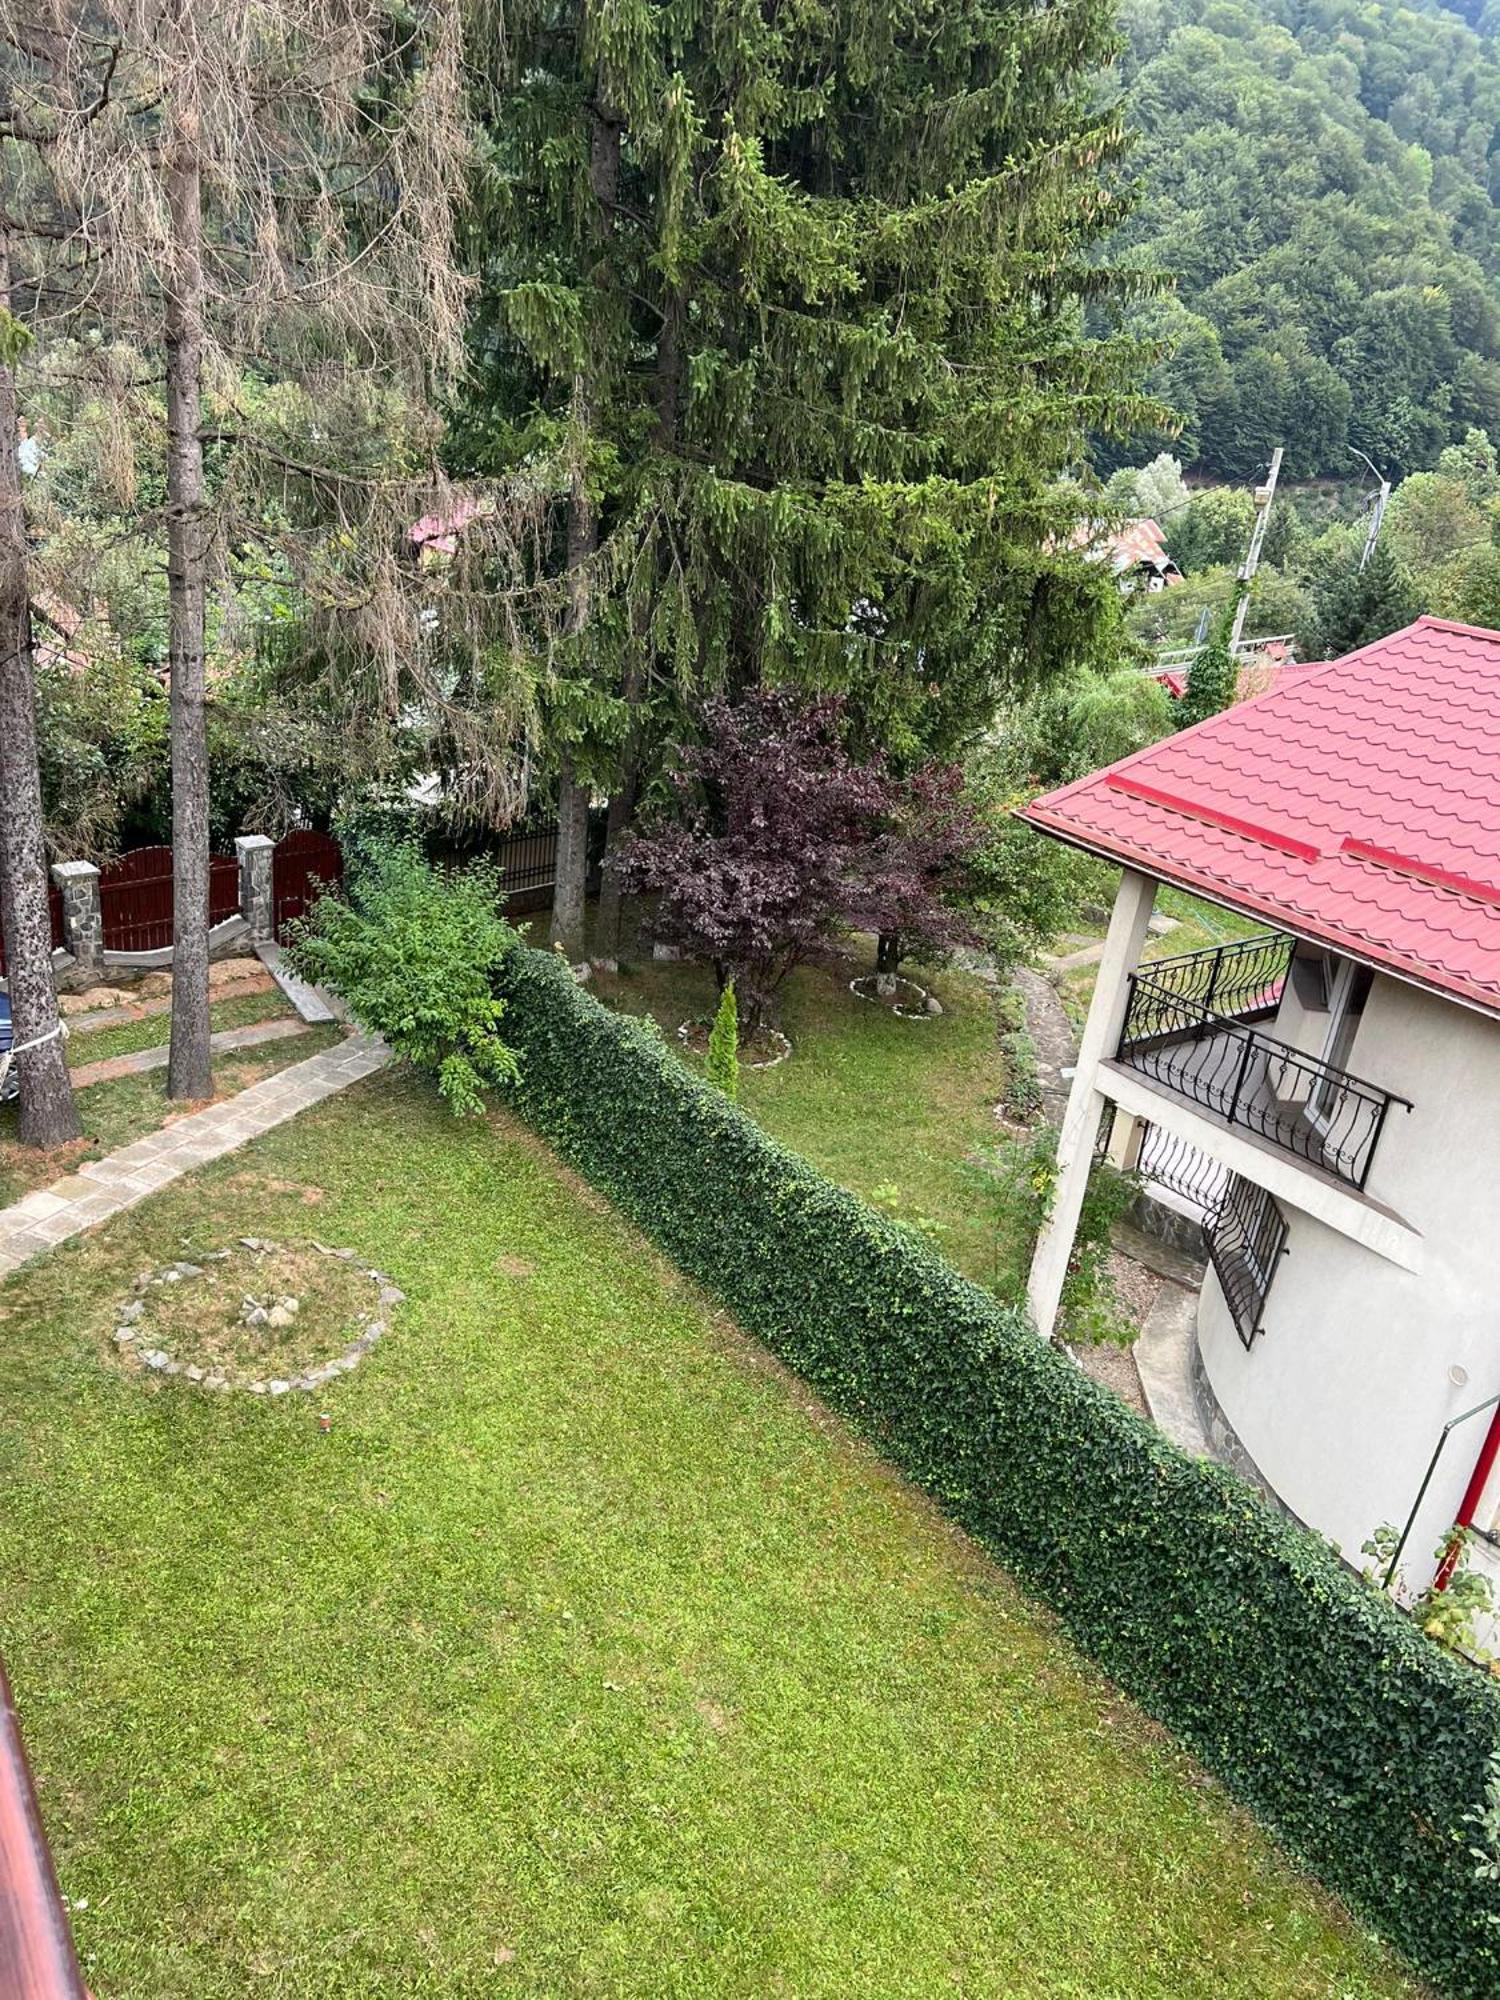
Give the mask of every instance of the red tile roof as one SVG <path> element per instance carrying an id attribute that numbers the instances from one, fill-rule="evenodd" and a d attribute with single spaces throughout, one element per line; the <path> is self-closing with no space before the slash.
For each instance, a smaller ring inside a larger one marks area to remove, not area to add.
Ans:
<path id="1" fill-rule="evenodd" d="M 1022 816 L 1070 841 L 1500 1015 L 1500 633 L 1424 616 L 1406 629 L 1335 662 L 1283 676 L 1271 691 L 1033 802 Z"/>

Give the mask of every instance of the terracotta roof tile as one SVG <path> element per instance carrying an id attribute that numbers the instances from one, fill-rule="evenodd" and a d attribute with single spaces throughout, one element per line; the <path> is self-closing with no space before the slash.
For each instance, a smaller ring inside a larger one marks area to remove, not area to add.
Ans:
<path id="1" fill-rule="evenodd" d="M 1500 1014 L 1500 633 L 1422 617 L 1415 624 L 1344 659 L 1283 677 L 1269 692 L 1034 802 L 1022 815 L 1047 830 Z"/>

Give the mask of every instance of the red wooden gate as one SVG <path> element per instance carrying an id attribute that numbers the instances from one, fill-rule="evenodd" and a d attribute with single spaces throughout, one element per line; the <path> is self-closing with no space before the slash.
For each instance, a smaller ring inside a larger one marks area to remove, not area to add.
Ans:
<path id="1" fill-rule="evenodd" d="M 165 845 L 135 850 L 102 869 L 99 883 L 104 948 L 109 951 L 142 952 L 169 948 L 173 941 L 172 849 Z M 239 874 L 237 861 L 231 856 L 210 856 L 210 925 L 220 923 L 239 912 Z"/>
<path id="2" fill-rule="evenodd" d="M 329 835 L 301 829 L 285 836 L 276 846 L 273 853 L 272 880 L 274 933 L 280 941 L 286 926 L 307 912 L 322 890 L 336 888 L 343 879 L 343 860 L 338 842 Z"/>
<path id="3" fill-rule="evenodd" d="M 48 889 L 48 900 L 51 925 L 51 941 L 54 949 L 60 947 L 64 940 L 63 917 L 63 903 L 60 890 L 49 878 Z M 5 964 L 3 938 L 0 938 L 0 976 L 4 976 Z"/>

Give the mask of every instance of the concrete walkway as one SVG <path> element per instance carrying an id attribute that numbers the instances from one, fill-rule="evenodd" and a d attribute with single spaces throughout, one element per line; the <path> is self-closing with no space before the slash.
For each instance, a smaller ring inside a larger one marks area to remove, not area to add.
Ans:
<path id="1" fill-rule="evenodd" d="M 27 1261 L 116 1214 L 191 1171 L 238 1148 L 384 1066 L 390 1052 L 380 1038 L 359 1035 L 261 1081 L 232 1098 L 208 1106 L 138 1140 L 106 1158 L 88 1163 L 75 1174 L 0 1211 L 0 1279 Z"/>
<path id="2" fill-rule="evenodd" d="M 169 1059 L 169 1044 L 161 1044 L 73 1068 L 70 1077 L 75 1088 L 166 1067 Z M 214 1033 L 209 1040 L 213 1055 L 278 1040 L 307 1032 L 307 1024 L 301 1020 L 280 1018 Z"/>
<path id="3" fill-rule="evenodd" d="M 1191 1455 L 1208 1458 L 1215 1455 L 1198 1407 L 1192 1381 L 1191 1360 L 1197 1302 L 1195 1292 L 1172 1279 L 1164 1283 L 1133 1348 L 1137 1371 L 1150 1415 L 1160 1430 Z"/>

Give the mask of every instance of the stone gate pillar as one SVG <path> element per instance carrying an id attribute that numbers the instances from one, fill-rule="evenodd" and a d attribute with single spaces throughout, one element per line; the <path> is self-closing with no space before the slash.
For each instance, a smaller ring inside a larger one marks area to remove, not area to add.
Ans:
<path id="1" fill-rule="evenodd" d="M 98 973 L 103 967 L 103 939 L 99 868 L 81 860 L 53 864 L 49 873 L 61 893 L 63 909 L 63 948 L 72 955 L 78 967 L 88 973 Z"/>
<path id="2" fill-rule="evenodd" d="M 256 943 L 270 942 L 274 936 L 273 865 L 274 842 L 262 833 L 236 837 L 235 846 L 239 866 L 240 912 L 250 930 L 252 941 Z"/>

